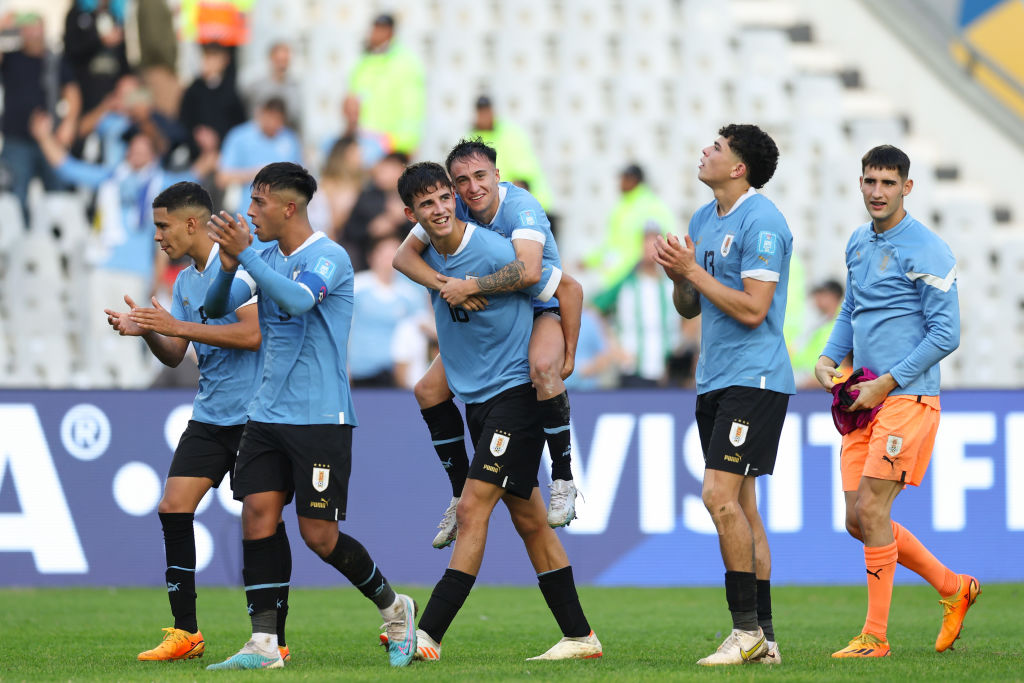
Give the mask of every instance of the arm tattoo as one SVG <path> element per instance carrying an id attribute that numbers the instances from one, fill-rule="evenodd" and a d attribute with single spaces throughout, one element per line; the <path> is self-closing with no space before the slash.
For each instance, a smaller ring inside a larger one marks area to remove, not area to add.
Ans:
<path id="1" fill-rule="evenodd" d="M 482 294 L 490 294 L 516 291 L 521 288 L 526 269 L 523 261 L 517 259 L 509 263 L 496 272 L 476 279 L 478 286 Z"/>

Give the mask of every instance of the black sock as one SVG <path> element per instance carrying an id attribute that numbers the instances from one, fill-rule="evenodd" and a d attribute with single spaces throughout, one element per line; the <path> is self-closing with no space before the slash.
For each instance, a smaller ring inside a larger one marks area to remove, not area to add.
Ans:
<path id="1" fill-rule="evenodd" d="M 195 574 L 196 570 L 196 549 L 193 525 L 194 513 L 159 513 L 164 539 L 167 568 L 165 574 L 169 600 L 175 627 L 193 633 L 198 631 L 196 612 Z"/>
<path id="2" fill-rule="evenodd" d="M 762 580 L 758 579 L 756 582 L 757 590 L 757 616 L 758 624 L 762 629 L 767 640 L 774 641 L 775 637 L 773 628 L 770 586 L 770 580 Z"/>
<path id="3" fill-rule="evenodd" d="M 278 526 L 275 536 L 278 543 L 277 553 L 281 564 L 281 573 L 284 584 L 280 589 L 277 604 L 276 630 L 278 638 L 278 643 L 281 647 L 286 645 L 285 634 L 285 628 L 288 612 L 288 602 L 292 564 L 291 550 L 283 520 Z"/>
<path id="4" fill-rule="evenodd" d="M 428 427 L 435 450 L 450 480 L 454 497 L 461 496 L 468 472 L 469 462 L 465 447 L 464 424 L 460 413 L 453 400 L 449 399 L 441 403 L 420 411 Z"/>
<path id="5" fill-rule="evenodd" d="M 755 573 L 748 572 L 725 571 L 725 583 L 727 603 L 732 616 L 733 628 L 749 631 L 756 631 L 758 627 L 757 600 L 757 582 Z"/>
<path id="6" fill-rule="evenodd" d="M 439 645 L 445 633 L 471 591 L 476 577 L 460 571 L 449 568 L 436 585 L 419 621 L 419 628 L 426 632 Z"/>
<path id="7" fill-rule="evenodd" d="M 284 579 L 278 553 L 279 540 L 276 534 L 265 538 L 253 540 L 243 540 L 243 578 L 248 609 L 252 623 L 253 633 L 275 633 L 277 617 L 277 602 Z"/>
<path id="8" fill-rule="evenodd" d="M 582 609 L 575 586 L 571 565 L 563 568 L 538 575 L 539 587 L 564 636 L 569 637 L 585 637 L 590 634 L 591 629 Z"/>
<path id="9" fill-rule="evenodd" d="M 570 405 L 566 391 L 550 399 L 538 401 L 541 411 L 544 430 L 552 463 L 552 479 L 572 480 L 571 464 L 570 417 Z"/>
<path id="10" fill-rule="evenodd" d="M 340 532 L 335 549 L 323 560 L 336 568 L 366 597 L 372 601 L 381 610 L 393 605 L 396 595 L 366 550 L 356 539 Z"/>

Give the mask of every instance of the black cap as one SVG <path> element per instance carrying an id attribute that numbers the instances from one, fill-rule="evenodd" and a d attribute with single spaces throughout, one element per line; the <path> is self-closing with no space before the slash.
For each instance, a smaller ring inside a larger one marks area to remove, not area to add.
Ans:
<path id="1" fill-rule="evenodd" d="M 475 103 L 475 109 L 492 108 L 492 101 L 489 96 L 485 95 L 480 95 L 477 99 Z"/>
<path id="2" fill-rule="evenodd" d="M 389 27 L 393 28 L 395 24 L 394 16 L 389 13 L 381 13 L 375 17 L 373 21 L 373 25 L 385 25 Z"/>
<path id="3" fill-rule="evenodd" d="M 644 173 L 642 168 L 638 164 L 632 163 L 623 169 L 621 173 L 622 176 L 628 176 L 633 178 L 640 182 L 644 182 Z"/>

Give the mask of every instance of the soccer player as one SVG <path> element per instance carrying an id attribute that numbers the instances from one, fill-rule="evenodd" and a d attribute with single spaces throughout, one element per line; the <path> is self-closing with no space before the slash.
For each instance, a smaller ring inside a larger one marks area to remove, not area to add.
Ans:
<path id="1" fill-rule="evenodd" d="M 173 287 L 171 312 L 166 311 L 154 297 L 152 309 L 140 307 L 126 294 L 129 313 L 106 309 L 109 324 L 121 335 L 141 336 L 155 356 L 163 363 L 174 368 L 181 362 L 191 342 L 196 352 L 200 371 L 199 390 L 193 403 L 193 413 L 174 453 L 158 512 L 163 532 L 167 566 L 165 574 L 174 625 L 166 629 L 164 639 L 157 647 L 139 654 L 138 660 L 173 660 L 203 657 L 205 643 L 197 624 L 195 583 L 196 549 L 193 525 L 195 509 L 211 487 L 218 487 L 226 472 L 231 474 L 245 421 L 246 406 L 255 388 L 261 338 L 255 301 L 247 300 L 223 318 L 208 319 L 201 304 L 213 277 L 208 267 L 215 264 L 219 247 L 208 237 L 206 225 L 213 211 L 212 201 L 204 187 L 189 181 L 168 186 L 152 202 L 156 241 L 172 260 L 188 255 L 194 263 L 180 272 Z M 291 553 L 283 522 L 279 520 L 273 538 L 285 577 L 276 629 L 282 659 L 290 659 L 284 629 L 287 612 L 287 583 L 290 577 Z M 235 286 L 239 292 L 248 291 L 241 274 Z"/>
<path id="2" fill-rule="evenodd" d="M 770 548 L 756 504 L 756 477 L 772 473 L 790 394 L 795 393 L 794 379 L 782 331 L 793 237 L 783 216 L 771 201 L 756 191 L 769 182 L 777 166 L 778 150 L 772 138 L 756 126 L 731 124 L 720 129 L 714 143 L 703 150 L 697 178 L 713 190 L 715 199 L 694 212 L 683 243 L 672 235 L 656 242 L 657 259 L 673 282 L 673 301 L 678 312 L 687 319 L 701 314 L 701 349 L 696 374 L 697 391 L 696 420 L 706 461 L 702 497 L 717 529 L 724 566 L 726 596 L 734 629 L 717 650 L 697 663 L 703 665 L 741 664 L 748 661 L 781 662 L 771 617 L 770 576 Z"/>
<path id="3" fill-rule="evenodd" d="M 539 282 L 546 268 L 556 275 L 551 281 L 555 298 L 534 302 L 534 325 L 529 349 L 530 373 L 544 422 L 544 429 L 552 461 L 552 482 L 547 522 L 552 528 L 568 525 L 575 517 L 576 488 L 571 473 L 570 407 L 563 380 L 572 372 L 582 309 L 582 287 L 562 271 L 559 256 L 546 214 L 529 192 L 500 180 L 495 149 L 478 140 L 461 140 L 450 152 L 446 164 L 458 194 L 457 213 L 460 220 L 470 220 L 510 238 L 515 248 L 515 257 L 492 272 L 480 272 L 469 278 L 445 278 L 434 271 L 421 257 L 430 239 L 422 227 L 414 228 L 397 253 L 394 266 L 411 279 L 439 293 L 451 305 L 473 312 L 491 295 L 527 289 Z M 432 545 L 442 549 L 457 538 L 456 510 L 463 488 L 468 467 L 462 418 L 453 402 L 442 360 L 439 356 L 413 390 L 439 456 L 448 474 L 454 493 Z"/>
<path id="4" fill-rule="evenodd" d="M 890 518 L 893 501 L 906 485 L 920 486 L 929 463 L 940 417 L 940 361 L 958 347 L 960 327 L 955 258 L 947 244 L 904 209 L 904 198 L 912 191 L 909 156 L 896 147 L 885 145 L 870 149 L 862 159 L 861 193 L 871 221 L 855 229 L 846 247 L 847 289 L 838 317 L 814 370 L 819 383 L 829 391 L 842 374 L 835 368 L 852 349 L 854 366 L 868 369 L 878 377 L 855 385 L 859 393 L 848 411 L 880 409 L 866 426 L 849 431 L 843 436 L 841 466 L 848 533 L 863 543 L 868 587 L 868 609 L 863 631 L 832 657 L 877 657 L 890 655 L 887 624 L 897 562 L 920 575 L 939 592 L 944 613 L 935 648 L 938 653 L 950 648 L 958 637 L 967 611 L 981 593 L 979 582 L 970 575 L 952 573 L 912 533 Z"/>
<path id="5" fill-rule="evenodd" d="M 281 667 L 272 617 L 284 578 L 272 537 L 283 508 L 294 496 L 300 532 L 308 547 L 347 578 L 380 609 L 391 640 L 389 651 L 391 665 L 406 666 L 415 652 L 414 603 L 408 596 L 396 594 L 359 541 L 339 531 L 338 522 L 345 519 L 353 427 L 357 425 L 346 368 L 346 355 L 353 308 L 353 270 L 344 248 L 310 227 L 306 208 L 317 187 L 314 178 L 297 163 L 279 162 L 263 167 L 254 178 L 248 214 L 260 240 L 277 243 L 258 252 L 253 247 L 245 219 L 222 212 L 208 223 L 212 239 L 220 245 L 221 266 L 205 300 L 206 315 L 218 318 L 258 291 L 259 322 L 263 340 L 263 374 L 249 408 L 234 473 L 234 498 L 242 500 L 243 574 L 252 625 L 252 638 L 239 652 L 211 669 L 252 669 Z M 240 295 L 233 289 L 237 264 L 244 266 L 253 283 Z"/>
<path id="6" fill-rule="evenodd" d="M 483 559 L 490 516 L 499 499 L 503 501 L 526 548 L 545 599 L 564 635 L 561 640 L 536 659 L 551 660 L 601 657 L 602 649 L 581 608 L 567 554 L 547 521 L 545 507 L 538 488 L 537 473 L 544 443 L 542 420 L 536 406 L 536 394 L 530 383 L 528 355 L 534 315 L 529 293 L 514 292 L 492 295 L 485 310 L 473 311 L 447 303 L 438 291 L 431 290 L 441 356 L 453 391 L 464 404 L 475 453 L 457 509 L 459 536 L 448 568 L 436 586 L 419 622 L 417 658 L 438 661 L 442 638 L 470 592 Z M 406 216 L 426 230 L 431 244 L 423 254 L 430 266 L 446 277 L 462 278 L 471 273 L 488 273 L 500 268 L 514 258 L 514 248 L 503 236 L 457 217 L 454 189 L 443 167 L 426 161 L 409 166 L 399 180 L 399 192 L 406 206 Z"/>

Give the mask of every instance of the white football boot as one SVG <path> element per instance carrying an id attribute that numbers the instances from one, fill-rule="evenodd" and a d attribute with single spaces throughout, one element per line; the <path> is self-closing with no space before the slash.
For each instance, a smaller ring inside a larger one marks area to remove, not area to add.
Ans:
<path id="1" fill-rule="evenodd" d="M 588 659 L 599 658 L 603 656 L 603 650 L 600 642 L 592 630 L 589 635 L 584 637 L 564 637 L 547 651 L 539 656 L 528 658 L 526 661 L 579 659 Z"/>
<path id="2" fill-rule="evenodd" d="M 759 626 L 755 632 L 734 629 L 714 653 L 701 659 L 697 663 L 705 666 L 742 664 L 759 660 L 764 656 L 767 650 L 766 640 L 762 631 Z"/>
<path id="3" fill-rule="evenodd" d="M 433 541 L 433 548 L 442 549 L 446 547 L 456 540 L 457 533 L 456 509 L 460 498 L 453 496 L 438 526 L 439 530 Z"/>
<path id="4" fill-rule="evenodd" d="M 550 497 L 547 516 L 547 520 L 550 527 L 555 528 L 566 526 L 576 518 L 575 507 L 575 500 L 578 494 L 577 490 L 572 480 L 555 479 L 550 486 Z"/>

